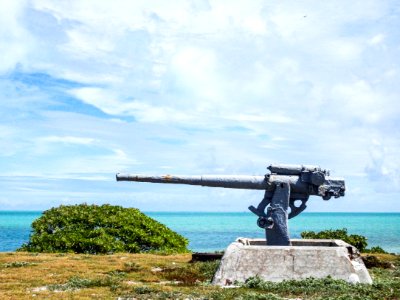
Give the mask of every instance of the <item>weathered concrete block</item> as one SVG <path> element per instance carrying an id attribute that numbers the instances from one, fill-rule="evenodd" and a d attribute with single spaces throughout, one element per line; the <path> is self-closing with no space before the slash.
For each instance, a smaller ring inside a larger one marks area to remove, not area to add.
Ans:
<path id="1" fill-rule="evenodd" d="M 372 283 L 372 280 L 356 248 L 340 240 L 323 240 L 297 239 L 291 240 L 292 246 L 266 246 L 266 241 L 262 239 L 254 239 L 238 238 L 235 242 L 231 243 L 226 250 L 219 267 L 213 279 L 213 284 L 222 286 L 231 285 L 236 281 L 243 282 L 250 277 L 258 276 L 267 281 L 279 282 L 285 280 L 301 280 L 309 277 L 320 278 L 330 276 L 336 279 L 341 279 L 353 283 Z"/>

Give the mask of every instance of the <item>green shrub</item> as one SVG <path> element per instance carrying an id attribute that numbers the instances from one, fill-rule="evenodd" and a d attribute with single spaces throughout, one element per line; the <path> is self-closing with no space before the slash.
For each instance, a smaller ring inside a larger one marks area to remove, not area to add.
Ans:
<path id="1" fill-rule="evenodd" d="M 17 251 L 42 252 L 68 252 L 98 254 L 103 254 L 117 252 L 128 252 L 132 253 L 145 252 L 180 253 L 187 252 L 188 240 L 160 223 L 142 213 L 138 209 L 107 205 L 95 205 L 79 204 L 81 205 L 62 206 L 45 211 L 42 216 L 35 220 L 32 224 L 33 230 L 28 243 L 21 246 Z"/>
<path id="2" fill-rule="evenodd" d="M 305 231 L 301 233 L 301 237 L 307 239 L 338 239 L 342 240 L 347 243 L 352 245 L 357 248 L 360 252 L 362 252 L 366 249 L 367 245 L 367 238 L 361 235 L 348 235 L 346 227 L 342 229 L 333 230 L 333 229 L 318 232 L 310 231 Z"/>
<path id="3" fill-rule="evenodd" d="M 384 249 L 379 246 L 374 246 L 376 247 L 372 247 L 369 249 L 365 249 L 364 252 L 367 253 L 372 253 L 383 254 L 387 254 L 389 253 L 384 250 Z"/>

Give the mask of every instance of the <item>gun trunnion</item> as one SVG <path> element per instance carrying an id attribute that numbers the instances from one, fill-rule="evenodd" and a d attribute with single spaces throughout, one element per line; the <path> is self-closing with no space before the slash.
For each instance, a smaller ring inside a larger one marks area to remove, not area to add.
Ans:
<path id="1" fill-rule="evenodd" d="M 287 220 L 296 216 L 306 208 L 306 203 L 310 195 L 320 196 L 325 200 L 329 200 L 332 196 L 336 198 L 344 196 L 345 188 L 345 184 L 344 179 L 330 177 L 329 171 L 320 168 L 316 166 L 294 165 L 270 165 L 268 168 L 271 173 L 264 176 L 230 175 L 215 175 L 187 176 L 167 175 L 157 176 L 134 174 L 116 174 L 116 181 L 128 181 L 195 185 L 211 187 L 218 187 L 238 189 L 265 190 L 265 194 L 263 199 L 257 207 L 251 206 L 248 209 L 259 217 L 257 222 L 258 226 L 266 230 L 267 245 L 290 245 L 290 242 L 287 225 Z"/>

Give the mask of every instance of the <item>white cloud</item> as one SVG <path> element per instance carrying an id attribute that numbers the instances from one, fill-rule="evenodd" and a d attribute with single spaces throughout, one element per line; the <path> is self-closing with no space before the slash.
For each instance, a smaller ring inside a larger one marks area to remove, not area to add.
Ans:
<path id="1" fill-rule="evenodd" d="M 374 36 L 370 39 L 369 39 L 368 43 L 371 45 L 376 45 L 380 44 L 384 41 L 385 37 L 385 35 L 380 33 L 381 34 L 378 34 Z"/>
<path id="2" fill-rule="evenodd" d="M 44 142 L 59 143 L 71 144 L 84 145 L 89 145 L 94 143 L 95 141 L 95 139 L 91 138 L 80 137 L 68 136 L 48 136 L 40 139 L 40 140 Z"/>
<path id="3" fill-rule="evenodd" d="M 360 59 L 364 46 L 358 42 L 353 39 L 339 39 L 333 40 L 328 42 L 325 46 L 324 50 L 328 53 L 330 53 L 332 57 L 341 60 L 356 60 Z"/>
<path id="4" fill-rule="evenodd" d="M 397 150 L 400 146 L 398 141 L 394 141 L 394 145 L 390 145 L 391 142 L 384 142 L 374 139 L 373 139 L 369 148 L 370 156 L 370 161 L 365 168 L 365 170 L 368 175 L 375 190 L 379 192 L 400 192 L 400 160 Z"/>
<path id="5" fill-rule="evenodd" d="M 133 116 L 138 120 L 144 122 L 153 122 L 178 121 L 189 120 L 190 116 L 188 115 L 168 107 L 154 106 L 138 100 L 133 100 L 119 101 L 120 96 L 112 91 L 99 88 L 80 88 L 76 89 L 73 89 L 68 92 L 85 102 L 98 108 L 104 112 L 112 115 Z"/>
<path id="6" fill-rule="evenodd" d="M 219 71 L 219 65 L 216 57 L 214 53 L 211 49 L 204 49 L 192 47 L 184 47 L 173 56 L 170 67 L 171 75 L 174 81 L 174 85 L 178 93 L 182 94 L 180 101 L 181 107 L 199 112 L 218 112 L 221 108 L 225 108 L 227 100 L 225 97 L 226 84 Z"/>
<path id="7" fill-rule="evenodd" d="M 345 84 L 340 84 L 334 87 L 332 93 L 338 100 L 337 105 L 341 107 L 344 115 L 353 118 L 355 117 L 368 123 L 375 123 L 384 117 L 388 108 L 386 105 L 388 98 L 376 91 L 375 91 L 369 83 L 363 80 L 357 80 L 357 81 Z"/>
<path id="8" fill-rule="evenodd" d="M 293 120 L 289 117 L 282 115 L 278 113 L 272 113 L 270 114 L 239 114 L 230 116 L 226 116 L 226 118 L 231 120 L 234 121 L 241 121 L 245 123 L 251 122 L 276 123 L 287 124 L 293 122 Z"/>
<path id="9" fill-rule="evenodd" d="M 0 72 L 6 72 L 12 70 L 18 62 L 25 61 L 25 57 L 33 47 L 33 41 L 29 33 L 21 23 L 23 16 L 23 12 L 27 1 L 20 1 L 6 0 L 2 2 L 2 8 L 0 11 L 0 51 L 2 58 L 0 61 Z"/>

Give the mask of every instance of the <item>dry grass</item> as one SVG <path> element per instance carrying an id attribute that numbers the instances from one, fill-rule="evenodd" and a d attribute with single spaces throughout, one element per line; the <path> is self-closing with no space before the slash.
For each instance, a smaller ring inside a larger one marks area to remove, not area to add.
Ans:
<path id="1" fill-rule="evenodd" d="M 150 284 L 155 283 L 158 289 L 168 289 L 167 285 L 159 284 L 166 281 L 159 269 L 169 269 L 186 265 L 191 258 L 191 254 L 165 256 L 146 254 L 87 255 L 77 254 L 35 254 L 23 253 L 0 253 L 0 299 L 32 299 L 32 297 L 50 299 L 111 299 L 124 292 L 129 292 L 134 287 L 136 288 Z"/>

